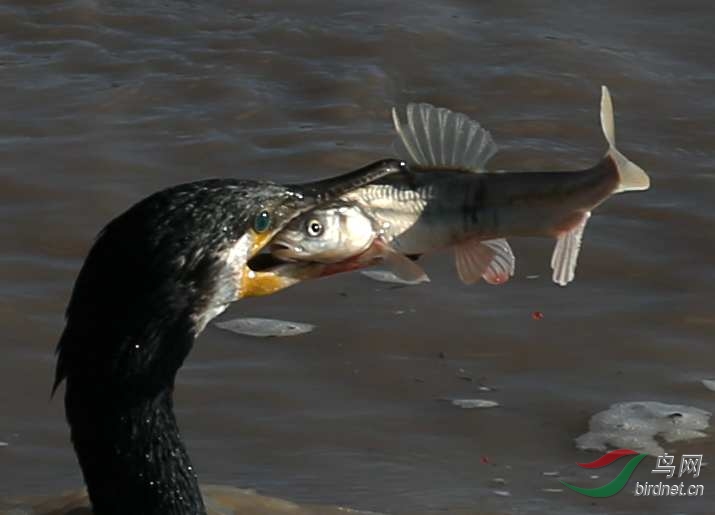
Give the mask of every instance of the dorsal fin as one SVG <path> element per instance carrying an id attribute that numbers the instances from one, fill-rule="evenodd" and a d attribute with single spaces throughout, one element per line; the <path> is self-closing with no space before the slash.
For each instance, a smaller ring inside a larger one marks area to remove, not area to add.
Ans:
<path id="1" fill-rule="evenodd" d="M 394 125 L 399 137 L 395 147 L 399 156 L 415 164 L 426 166 L 437 166 L 464 169 L 476 172 L 484 172 L 486 163 L 498 150 L 489 132 L 478 123 L 462 113 L 457 113 L 445 108 L 440 108 L 424 103 L 409 103 L 406 109 L 407 123 L 403 126 L 394 107 L 392 111 Z"/>

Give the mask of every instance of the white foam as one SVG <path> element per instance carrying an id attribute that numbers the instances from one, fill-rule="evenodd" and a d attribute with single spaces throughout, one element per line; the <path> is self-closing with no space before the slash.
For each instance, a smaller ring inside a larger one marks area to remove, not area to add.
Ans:
<path id="1" fill-rule="evenodd" d="M 311 324 L 273 319 L 261 318 L 239 318 L 215 323 L 218 328 L 230 331 L 238 334 L 256 337 L 280 337 L 293 336 L 308 333 L 314 330 L 315 326 Z"/>
<path id="2" fill-rule="evenodd" d="M 654 440 L 657 436 L 669 443 L 678 441 L 706 437 L 704 430 L 708 429 L 711 413 L 691 406 L 667 404 L 653 401 L 616 403 L 607 410 L 594 414 L 589 423 L 589 432 L 578 437 L 575 441 L 578 449 L 604 451 L 609 448 L 625 448 L 657 456 L 665 453 L 664 449 Z"/>

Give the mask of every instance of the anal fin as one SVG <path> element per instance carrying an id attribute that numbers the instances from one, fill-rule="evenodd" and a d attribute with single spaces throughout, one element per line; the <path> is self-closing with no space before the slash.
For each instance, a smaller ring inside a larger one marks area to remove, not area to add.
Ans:
<path id="1" fill-rule="evenodd" d="M 571 229 L 558 236 L 556 245 L 552 254 L 551 265 L 553 272 L 552 278 L 554 282 L 564 287 L 574 279 L 576 267 L 584 230 L 590 216 L 591 212 L 585 212 L 580 222 Z"/>
<path id="2" fill-rule="evenodd" d="M 514 274 L 515 262 L 515 257 L 506 239 L 499 239 L 482 241 L 474 239 L 455 246 L 455 259 L 458 275 L 464 284 L 474 284 L 482 278 L 490 284 L 503 284 Z"/>

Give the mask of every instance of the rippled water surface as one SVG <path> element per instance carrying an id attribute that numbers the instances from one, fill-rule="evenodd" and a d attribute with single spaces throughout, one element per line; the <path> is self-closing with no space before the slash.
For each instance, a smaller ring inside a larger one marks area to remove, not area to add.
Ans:
<path id="1" fill-rule="evenodd" d="M 0 313 L 4 333 L 0 371 L 0 451 L 0 497 L 49 495 L 82 484 L 59 399 L 48 400 L 54 363 L 53 349 L 63 326 L 62 314 L 80 265 L 96 233 L 110 219 L 156 189 L 182 182 L 216 176 L 298 181 L 342 173 L 391 154 L 390 106 L 423 100 L 471 114 L 489 128 L 501 149 L 492 166 L 509 169 L 572 169 L 592 164 L 605 150 L 598 124 L 599 85 L 608 84 L 614 96 L 620 150 L 650 172 L 654 187 L 647 193 L 615 196 L 596 211 L 586 231 L 576 282 L 566 289 L 550 284 L 548 267 L 552 242 L 514 239 L 518 276 L 502 287 L 464 286 L 457 281 L 451 254 L 434 255 L 425 261 L 432 283 L 398 290 L 355 274 L 307 283 L 273 297 L 236 303 L 223 317 L 254 316 L 309 322 L 318 326 L 312 333 L 282 340 L 251 339 L 208 327 L 178 378 L 176 405 L 184 435 L 202 482 L 255 488 L 264 494 L 312 504 L 337 504 L 393 513 L 711 513 L 715 488 L 713 466 L 704 467 L 698 481 L 706 486 L 702 498 L 636 498 L 631 485 L 618 496 L 594 501 L 572 492 L 546 492 L 561 485 L 546 470 L 582 485 L 592 480 L 575 465 L 599 456 L 576 450 L 572 440 L 586 430 L 589 416 L 619 401 L 656 400 L 714 410 L 715 394 L 702 386 L 699 379 L 715 376 L 714 253 L 715 121 L 714 11 L 709 2 L 509 2 L 314 2 L 298 7 L 296 2 L 8 1 L 0 5 Z M 672 454 L 704 453 L 706 461 L 715 462 L 715 441 L 712 437 L 667 447 Z M 468 410 L 438 399 L 448 397 L 498 400 L 500 408 Z M 638 468 L 636 479 L 657 482 L 651 457 Z M 597 487 L 616 475 L 616 467 L 601 470 Z M 480 382 L 497 389 L 479 392 Z"/>

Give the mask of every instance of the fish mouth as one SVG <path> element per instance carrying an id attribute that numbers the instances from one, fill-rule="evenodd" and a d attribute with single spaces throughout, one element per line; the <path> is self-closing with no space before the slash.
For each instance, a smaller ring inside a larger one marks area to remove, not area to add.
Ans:
<path id="1" fill-rule="evenodd" d="M 293 263 L 301 261 L 295 257 L 295 253 L 300 250 L 296 246 L 281 242 L 272 242 L 267 248 L 267 250 L 274 258 L 282 261 L 285 263 Z"/>
<path id="2" fill-rule="evenodd" d="M 247 265 L 250 270 L 257 272 L 265 272 L 276 271 L 282 268 L 292 268 L 285 265 L 296 265 L 300 263 L 309 263 L 295 258 L 296 247 L 286 243 L 278 242 L 271 242 L 258 254 L 248 260 Z"/>
<path id="3" fill-rule="evenodd" d="M 247 262 L 245 267 L 247 272 L 243 277 L 240 289 L 241 297 L 262 296 L 274 293 L 308 279 L 313 279 L 359 269 L 369 265 L 362 261 L 363 253 L 348 259 L 333 263 L 323 263 L 316 261 L 302 261 L 282 256 L 284 253 L 293 252 L 294 248 L 285 244 L 277 243 L 270 245 Z"/>
<path id="4" fill-rule="evenodd" d="M 247 265 L 249 269 L 255 272 L 269 272 L 278 270 L 282 266 L 291 263 L 289 260 L 278 257 L 269 249 L 269 251 L 259 253 L 248 261 Z"/>

